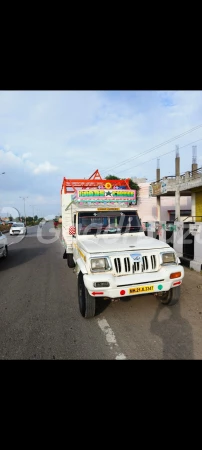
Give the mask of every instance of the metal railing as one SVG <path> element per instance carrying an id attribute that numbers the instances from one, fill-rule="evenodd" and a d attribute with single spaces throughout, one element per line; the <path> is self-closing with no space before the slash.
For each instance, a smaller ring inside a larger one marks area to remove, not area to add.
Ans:
<path id="1" fill-rule="evenodd" d="M 199 168 L 193 171 L 188 171 L 184 173 L 179 176 L 181 179 L 190 178 L 198 178 L 202 177 L 202 167 Z M 176 179 L 176 177 L 174 174 L 173 176 L 169 175 L 162 178 L 153 182 L 151 182 L 151 185 L 155 185 L 155 184 L 160 182 L 166 179 Z"/>
<path id="2" fill-rule="evenodd" d="M 199 168 L 193 171 L 189 172 L 190 176 L 191 179 L 191 177 L 195 178 L 195 175 L 199 175 L 199 178 L 202 174 L 202 167 Z"/>

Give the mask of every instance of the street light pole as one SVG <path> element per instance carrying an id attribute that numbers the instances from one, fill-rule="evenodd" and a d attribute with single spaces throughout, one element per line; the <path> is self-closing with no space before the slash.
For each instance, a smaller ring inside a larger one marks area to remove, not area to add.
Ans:
<path id="1" fill-rule="evenodd" d="M 26 198 L 29 198 L 27 197 L 18 197 L 24 200 L 24 212 L 25 222 L 25 226 L 26 224 L 26 215 L 25 206 L 25 202 Z"/>

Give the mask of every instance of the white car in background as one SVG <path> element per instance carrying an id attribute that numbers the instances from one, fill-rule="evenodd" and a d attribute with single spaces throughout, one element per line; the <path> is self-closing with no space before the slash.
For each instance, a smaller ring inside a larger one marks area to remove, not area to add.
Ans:
<path id="1" fill-rule="evenodd" d="M 11 226 L 10 231 L 10 235 L 26 235 L 27 233 L 27 229 L 25 224 L 21 222 L 19 223 L 15 223 Z"/>
<path id="2" fill-rule="evenodd" d="M 5 235 L 0 231 L 0 258 L 4 258 L 4 259 L 6 258 L 8 254 L 8 250 L 7 239 Z"/>

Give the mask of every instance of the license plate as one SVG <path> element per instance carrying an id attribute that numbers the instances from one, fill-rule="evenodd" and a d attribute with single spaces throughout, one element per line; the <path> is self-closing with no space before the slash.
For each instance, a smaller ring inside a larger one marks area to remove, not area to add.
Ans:
<path id="1" fill-rule="evenodd" d="M 154 291 L 154 286 L 152 285 L 149 285 L 145 286 L 140 286 L 132 288 L 129 289 L 129 293 L 132 294 L 136 294 L 144 292 L 148 292 L 149 293 L 153 291 Z"/>

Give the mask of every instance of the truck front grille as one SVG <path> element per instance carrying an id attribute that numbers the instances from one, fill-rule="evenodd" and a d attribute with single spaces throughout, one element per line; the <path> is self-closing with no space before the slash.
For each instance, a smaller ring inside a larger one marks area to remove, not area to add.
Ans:
<path id="1" fill-rule="evenodd" d="M 138 262 L 134 262 L 131 257 L 120 257 L 114 258 L 113 262 L 114 264 L 114 269 L 117 274 L 121 275 L 137 273 L 148 272 L 154 272 L 158 270 L 157 257 L 157 255 L 151 255 L 147 256 L 143 256 L 142 259 L 142 264 Z"/>

